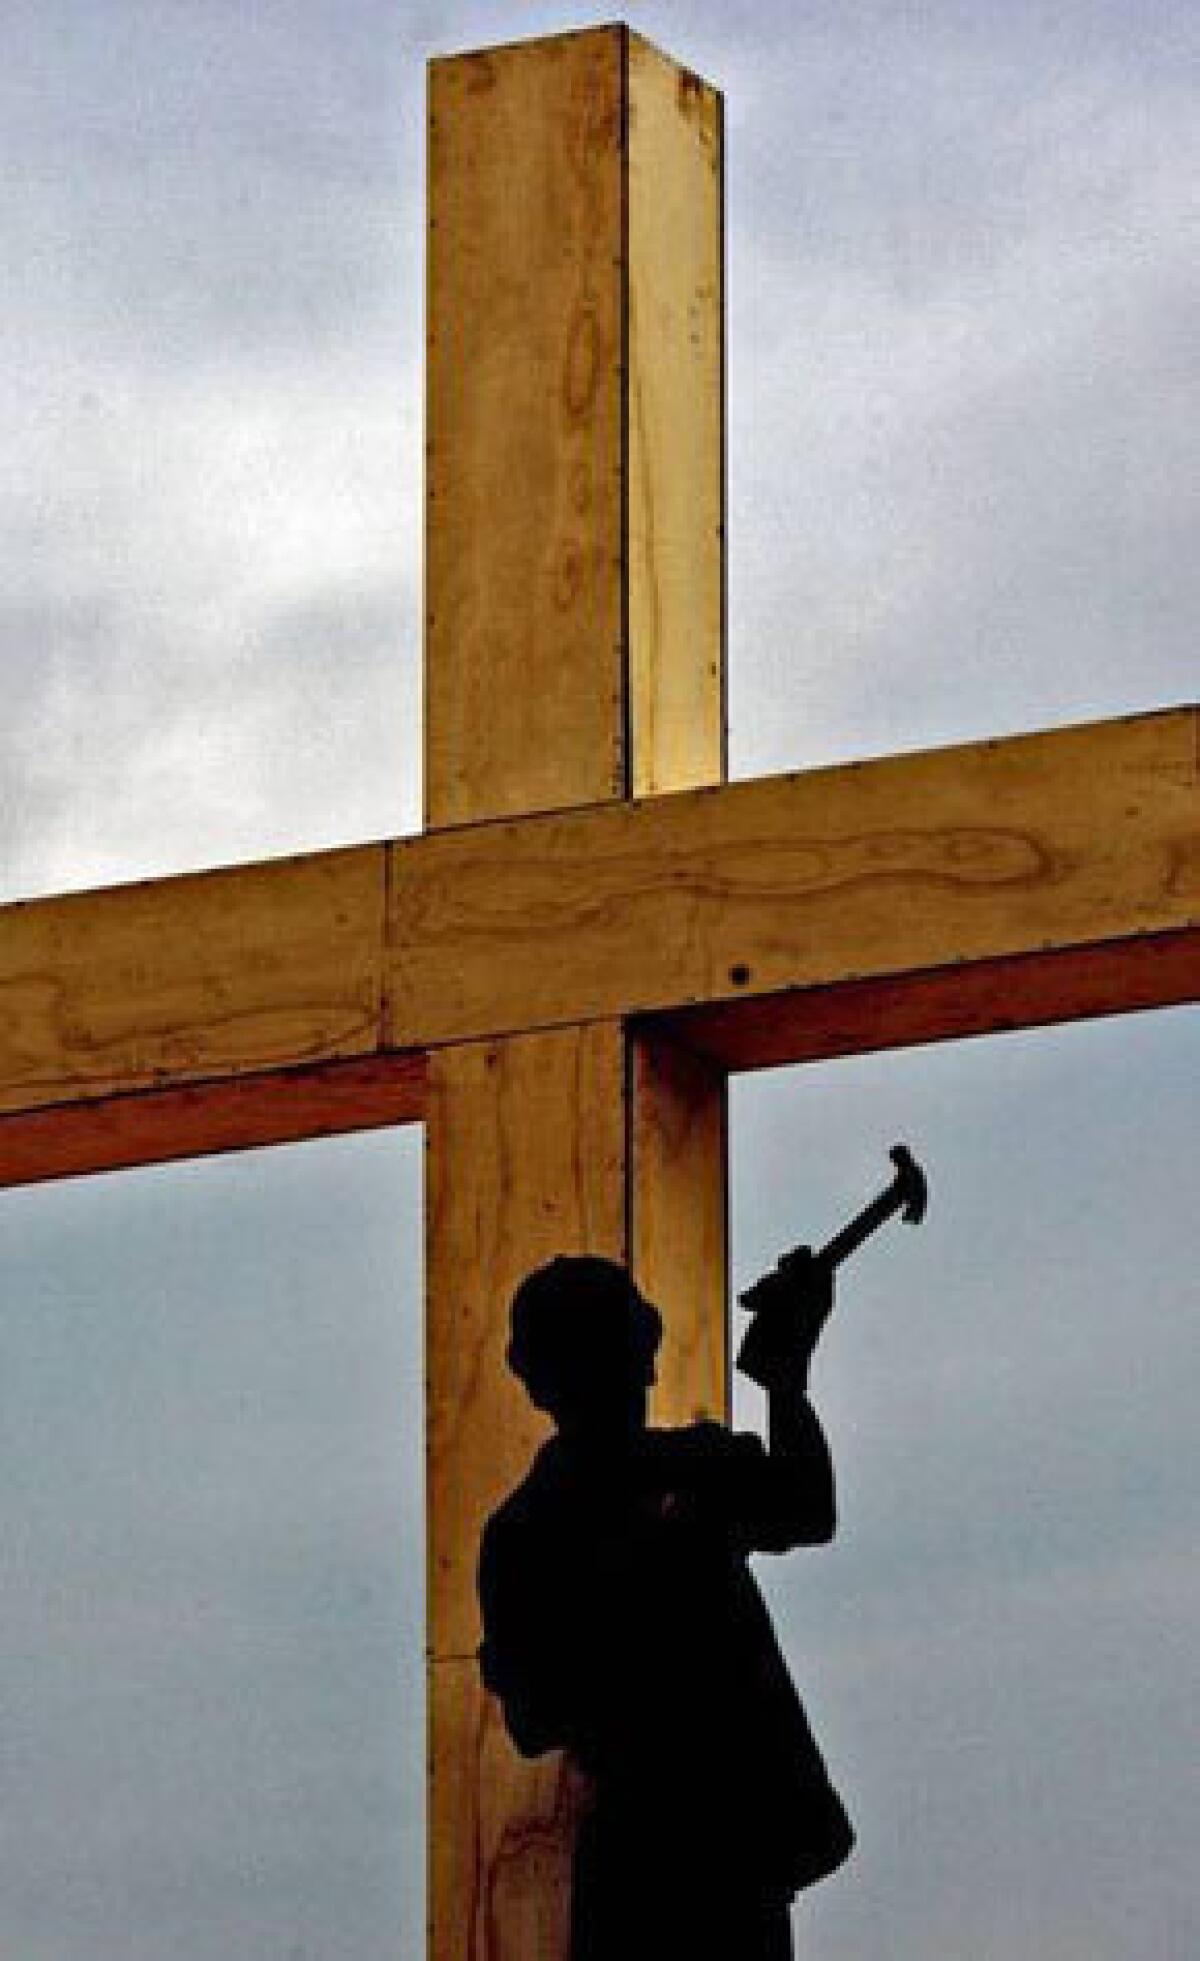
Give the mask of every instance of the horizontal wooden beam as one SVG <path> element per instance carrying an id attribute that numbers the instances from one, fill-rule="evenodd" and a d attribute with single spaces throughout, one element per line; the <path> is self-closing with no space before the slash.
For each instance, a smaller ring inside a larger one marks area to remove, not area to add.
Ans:
<path id="1" fill-rule="evenodd" d="M 0 909 L 0 1114 L 286 1069 L 372 1054 L 380 1048 L 387 850 L 380 844 L 15 904 Z"/>
<path id="2" fill-rule="evenodd" d="M 647 1030 L 675 1041 L 732 1073 L 975 1036 L 1194 1002 L 1200 994 L 1200 929 L 1162 935 L 1150 935 L 1057 952 L 1024 955 L 862 981 L 781 992 L 649 1020 Z"/>
<path id="3" fill-rule="evenodd" d="M 401 1045 L 450 1043 L 519 1028 L 743 1002 L 799 989 L 824 989 L 1023 958 L 1039 963 L 1147 937 L 1188 934 L 1200 913 L 1200 801 L 1197 797 L 1197 712 L 1185 709 L 524 820 L 464 827 L 395 846 L 390 884 L 387 1042 Z"/>
<path id="4" fill-rule="evenodd" d="M 1196 998 L 1198 897 L 1197 712 L 1181 710 L 582 810 L 460 827 L 410 839 L 0 908 L 0 1115 L 14 1118 L 64 1105 L 122 1103 L 63 1150 L 59 1174 L 100 1164 L 107 1135 L 112 1163 L 144 1161 L 136 1137 L 169 1141 L 168 1103 L 125 1104 L 123 1099 L 205 1086 L 178 1109 L 201 1140 L 219 1083 L 263 1079 L 242 1100 L 246 1143 L 300 1133 L 300 1103 L 287 1111 L 293 1073 L 529 1030 L 634 1015 L 664 1016 L 698 1048 L 734 1069 Z M 7 1122 L 13 1156 L 51 1163 L 45 1128 Z M 350 1129 L 373 1117 L 355 1118 L 354 1078 L 334 1068 L 320 1082 Z M 335 1128 L 314 1104 L 313 1129 Z"/>
<path id="5" fill-rule="evenodd" d="M 0 1188 L 424 1120 L 426 1092 L 425 1056 L 401 1052 L 367 1058 L 86 1101 L 0 1116 Z"/>

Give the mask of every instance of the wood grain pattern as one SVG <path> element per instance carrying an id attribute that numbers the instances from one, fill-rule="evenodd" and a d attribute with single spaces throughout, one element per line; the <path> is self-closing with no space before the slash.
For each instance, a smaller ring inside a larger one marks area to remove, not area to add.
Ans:
<path id="1" fill-rule="evenodd" d="M 320 1062 L 634 1013 L 721 1012 L 726 1034 L 690 1015 L 680 1033 L 740 1068 L 816 1054 L 821 1016 L 867 1001 L 863 988 L 905 977 L 905 1009 L 888 1040 L 918 1040 L 1081 1014 L 1143 1006 L 1192 997 L 1198 870 L 1195 710 L 1186 709 L 618 806 L 526 820 L 0 908 L 0 1114 L 311 1066 Z M 870 1043 L 870 1014 L 864 1010 L 845 1039 Z M 392 891 L 384 946 L 385 859 L 390 852 Z"/>
<path id="2" fill-rule="evenodd" d="M 504 1365 L 508 1307 L 514 1287 L 529 1269 L 558 1253 L 590 1252 L 625 1258 L 625 1075 L 623 1035 L 619 1025 L 604 1024 L 455 1049 L 430 1057 L 426 1129 L 427 1452 L 430 1648 L 438 1658 L 474 1653 L 479 1637 L 474 1569 L 482 1522 L 523 1471 L 549 1428 Z"/>
<path id="3" fill-rule="evenodd" d="M 474 1660 L 434 1661 L 430 1673 L 429 1711 L 431 1735 L 428 1806 L 432 1919 L 429 1954 L 454 1961 L 559 1961 L 568 1951 L 572 1850 L 584 1789 L 566 1760 L 556 1753 L 531 1763 L 518 1757 L 507 1740 L 498 1705 L 484 1692 Z"/>
<path id="4" fill-rule="evenodd" d="M 629 697 L 632 724 L 630 787 L 639 796 L 720 781 L 725 775 L 723 672 L 724 596 L 723 125 L 720 95 L 636 34 L 628 36 L 628 329 L 627 450 Z"/>
<path id="5" fill-rule="evenodd" d="M 385 852 L 379 845 L 77 894 L 0 908 L 0 1112 L 362 1055 L 380 1045 Z"/>
<path id="6" fill-rule="evenodd" d="M 523 1473 L 549 1430 L 505 1366 L 510 1293 L 527 1270 L 558 1252 L 591 1251 L 630 1260 L 641 1280 L 663 1307 L 666 1329 L 653 1405 L 654 1421 L 679 1421 L 726 1407 L 724 1101 L 721 1074 L 664 1044 L 640 1044 L 633 1059 L 621 1024 L 605 1024 L 440 1051 L 431 1058 L 427 1126 L 427 1398 L 430 1645 L 432 1952 L 440 1961 L 467 1954 L 491 1961 L 537 1953 L 555 1961 L 565 1952 L 564 1902 L 575 1810 L 563 1797 L 572 1788 L 558 1757 L 525 1764 L 509 1744 L 496 1708 L 480 1690 L 474 1658 L 481 1635 L 474 1572 L 485 1518 Z"/>
<path id="7" fill-rule="evenodd" d="M 722 757 L 720 186 L 712 95 L 616 27 L 435 66 L 432 82 L 427 687 L 427 821 L 474 827 L 490 816 L 622 799 L 632 781 L 655 787 L 720 775 Z M 476 1677 L 475 1561 L 483 1519 L 522 1472 L 546 1429 L 504 1367 L 509 1295 L 526 1270 L 557 1252 L 599 1251 L 688 1285 L 673 1296 L 661 1396 L 670 1413 L 721 1397 L 725 1270 L 699 1271 L 724 1234 L 723 1099 L 712 1069 L 649 1045 L 635 1057 L 619 1009 L 611 1019 L 441 1049 L 429 1059 L 427 1237 L 431 1684 L 431 1951 L 438 1961 L 559 1961 L 564 1954 L 573 1819 L 560 1760 L 522 1764 Z M 414 972 L 407 936 L 431 910 L 412 885 L 389 913 L 391 1003 L 383 1038 L 408 1046 Z M 467 960 L 493 960 L 487 925 L 460 949 Z M 571 945 L 555 942 L 545 957 L 573 962 Z"/>
<path id="8" fill-rule="evenodd" d="M 631 1264 L 640 1287 L 663 1311 L 664 1331 L 653 1409 L 654 1420 L 661 1424 L 688 1423 L 703 1417 L 727 1419 L 729 1406 L 728 1281 L 727 1101 L 725 1071 L 665 1039 L 631 1037 Z"/>
<path id="9" fill-rule="evenodd" d="M 623 352 L 622 29 L 601 29 L 433 62 L 430 71 L 427 394 L 426 822 L 432 825 L 596 800 L 623 792 L 622 367 Z"/>
<path id="10" fill-rule="evenodd" d="M 395 846 L 389 960 L 392 1043 L 453 1041 L 512 1028 L 666 1010 L 1037 953 L 1044 956 L 1148 935 L 1187 932 L 1197 919 L 1200 871 L 1195 710 L 1179 710 L 505 824 L 483 825 Z"/>
<path id="11" fill-rule="evenodd" d="M 428 1605 L 430 1636 L 430 1954 L 438 1961 L 566 1956 L 565 1900 L 572 1852 L 573 1817 L 559 1802 L 565 1772 L 557 1757 L 529 1765 L 508 1742 L 497 1707 L 483 1694 L 474 1657 L 480 1637 L 475 1575 L 481 1531 L 488 1514 L 524 1472 L 549 1427 L 505 1367 L 509 1303 L 516 1284 L 530 1268 L 562 1251 L 625 1257 L 626 1205 L 625 1037 L 617 1024 L 446 1050 L 431 1058 L 426 1188 Z"/>
<path id="12" fill-rule="evenodd" d="M 426 823 L 439 826 L 717 780 L 723 772 L 724 712 L 722 679 L 724 443 L 721 106 L 718 94 L 626 29 L 614 26 L 432 63 L 430 79 L 427 431 Z"/>

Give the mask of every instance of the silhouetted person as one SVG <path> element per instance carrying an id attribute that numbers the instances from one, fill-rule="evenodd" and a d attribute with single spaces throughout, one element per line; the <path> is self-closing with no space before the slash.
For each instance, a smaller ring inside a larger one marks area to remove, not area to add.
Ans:
<path id="1" fill-rule="evenodd" d="M 835 1529 L 834 1478 L 825 1438 L 807 1397 L 807 1365 L 832 1301 L 832 1278 L 810 1261 L 761 1320 L 756 1374 L 768 1385 L 769 1444 L 710 1421 L 672 1430 L 647 1429 L 647 1406 L 663 1324 L 620 1266 L 598 1258 L 558 1258 L 526 1277 L 513 1298 L 509 1364 L 558 1429 L 484 1530 L 478 1575 L 485 1636 L 479 1655 L 485 1682 L 501 1699 L 509 1733 L 525 1756 L 566 1749 L 587 1774 L 590 1796 L 575 1854 L 572 1961 L 785 1961 L 792 1953 L 788 1905 L 796 1892 L 842 1864 L 854 1833 L 828 1778 L 748 1564 L 749 1554 L 828 1542 Z"/>

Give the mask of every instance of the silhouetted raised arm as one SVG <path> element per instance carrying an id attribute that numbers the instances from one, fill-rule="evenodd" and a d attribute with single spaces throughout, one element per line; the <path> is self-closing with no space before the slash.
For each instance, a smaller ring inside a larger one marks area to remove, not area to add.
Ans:
<path id="1" fill-rule="evenodd" d="M 768 1391 L 768 1452 L 770 1463 L 785 1475 L 792 1495 L 796 1525 L 795 1543 L 819 1544 L 831 1541 L 836 1529 L 836 1496 L 833 1463 L 823 1428 L 808 1398 L 806 1377 L 777 1380 Z"/>
<path id="2" fill-rule="evenodd" d="M 775 1530 L 762 1549 L 786 1550 L 795 1545 L 826 1543 L 836 1531 L 836 1498 L 834 1469 L 824 1431 L 808 1397 L 808 1376 L 813 1353 L 833 1303 L 833 1269 L 826 1263 L 802 1252 L 792 1256 L 785 1270 L 772 1273 L 752 1291 L 757 1301 L 753 1326 L 739 1357 L 739 1366 L 767 1391 L 769 1475 L 774 1488 Z"/>

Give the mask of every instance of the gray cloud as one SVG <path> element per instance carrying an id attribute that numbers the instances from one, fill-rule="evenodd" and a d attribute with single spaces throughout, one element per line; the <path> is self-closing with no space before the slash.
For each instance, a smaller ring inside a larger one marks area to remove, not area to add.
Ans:
<path id="1" fill-rule="evenodd" d="M 0 522 L 10 514 L 13 573 L 0 623 L 0 650 L 11 707 L 2 738 L 14 830 L 5 829 L 2 878 L 10 896 L 415 827 L 419 810 L 417 474 L 400 469 L 400 449 L 419 449 L 418 403 L 400 368 L 239 364 L 231 359 L 176 383 L 138 387 L 133 370 L 109 374 L 89 406 L 58 409 L 58 436 L 0 499 Z M 45 824 L 39 782 L 73 783 L 58 823 Z M 36 831 L 23 808 L 25 783 L 41 807 Z"/>
<path id="2" fill-rule="evenodd" d="M 784 768 L 801 752 L 813 760 L 1074 719 L 1187 697 L 1197 589 L 1181 539 L 1194 503 L 1196 387 L 1188 327 L 1198 296 L 1178 231 L 1196 169 L 1194 116 L 1175 73 L 1155 71 L 1142 92 L 1130 90 L 1118 42 L 1058 60 L 1032 87 L 1027 47 L 962 33 L 941 43 L 934 16 L 928 65 L 887 59 L 888 43 L 860 73 L 836 37 L 823 42 L 801 76 L 800 126 L 815 138 L 747 162 L 743 203 L 732 223 L 733 334 L 741 323 L 753 350 L 733 373 L 732 492 L 735 754 L 742 768 Z M 795 82 L 791 68 L 774 84 L 780 111 Z M 758 193 L 759 163 L 774 194 Z M 781 177 L 799 186 L 788 206 Z"/>
<path id="3" fill-rule="evenodd" d="M 1191 1458 L 1196 1363 L 1191 1330 L 1193 1100 L 1187 1084 L 1195 1021 L 1180 1012 L 789 1071 L 737 1083 L 733 1102 L 735 1271 L 743 1282 L 792 1237 L 822 1237 L 878 1179 L 883 1142 L 907 1135 L 929 1163 L 930 1216 L 916 1234 L 898 1227 L 848 1269 L 814 1382 L 839 1457 L 842 1529 L 828 1552 L 765 1565 L 764 1579 L 819 1731 L 854 1806 L 861 1840 L 857 1872 L 819 1892 L 799 1917 L 819 1955 L 991 1953 L 1007 1958 L 1187 1951 L 1200 1925 L 1179 1830 L 1194 1801 L 1194 1764 L 1176 1725 L 1195 1694 L 1195 1480 Z M 752 1392 L 736 1399 L 743 1422 L 758 1415 Z"/>
<path id="4" fill-rule="evenodd" d="M 416 1215 L 420 1138 L 406 1132 L 8 1196 L 0 1218 L 0 1261 L 5 1275 L 6 1411 L 0 1446 L 6 1495 L 6 1634 L 3 1696 L 6 1770 L 22 1789 L 21 1821 L 3 1853 L 3 1947 L 14 1955 L 307 1954 L 395 1952 L 396 1929 L 420 1920 L 422 1578 L 419 1271 L 394 1220 Z"/>

